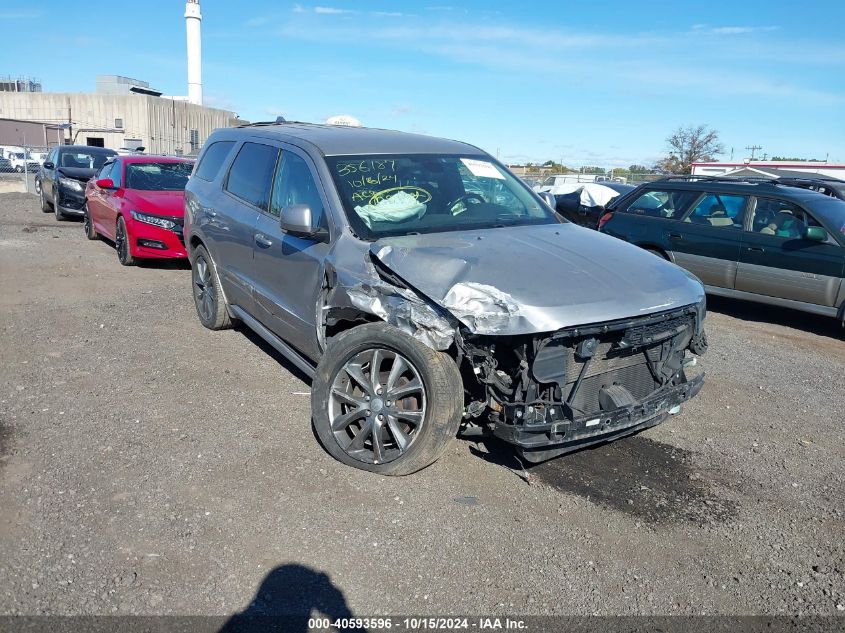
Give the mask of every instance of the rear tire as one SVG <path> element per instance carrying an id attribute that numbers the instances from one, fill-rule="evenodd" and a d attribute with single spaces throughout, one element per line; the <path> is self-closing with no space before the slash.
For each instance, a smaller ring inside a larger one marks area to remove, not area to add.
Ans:
<path id="1" fill-rule="evenodd" d="M 220 287 L 219 277 L 212 259 L 204 246 L 197 246 L 191 253 L 191 276 L 195 305 L 199 319 L 203 326 L 212 330 L 226 329 L 231 327 L 231 321 L 223 294 Z"/>
<path id="2" fill-rule="evenodd" d="M 441 457 L 457 433 L 463 412 L 463 388 L 461 376 L 453 359 L 444 353 L 435 351 L 397 328 L 383 323 L 370 323 L 345 331 L 331 340 L 317 367 L 311 390 L 312 417 L 315 430 L 325 449 L 337 460 L 347 465 L 384 475 L 407 475 L 425 468 Z M 374 375 L 371 369 L 375 362 L 378 368 Z"/>
<path id="3" fill-rule="evenodd" d="M 86 236 L 88 240 L 95 240 L 99 239 L 99 235 L 94 227 L 90 214 L 87 203 L 86 201 L 84 208 L 83 227 Z"/>
<path id="4" fill-rule="evenodd" d="M 121 215 L 118 219 L 115 236 L 115 246 L 120 264 L 124 266 L 134 266 L 136 262 L 135 258 L 131 254 L 130 250 L 129 237 L 126 230 L 125 221 Z"/>

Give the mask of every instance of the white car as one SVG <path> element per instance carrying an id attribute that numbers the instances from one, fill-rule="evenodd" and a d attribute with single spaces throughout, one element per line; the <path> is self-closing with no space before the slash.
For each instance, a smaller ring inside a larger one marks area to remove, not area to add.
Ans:
<path id="1" fill-rule="evenodd" d="M 26 153 L 22 151 L 8 153 L 8 158 L 14 171 L 21 173 L 25 171 L 32 172 L 37 172 L 40 166 L 39 162 Z"/>

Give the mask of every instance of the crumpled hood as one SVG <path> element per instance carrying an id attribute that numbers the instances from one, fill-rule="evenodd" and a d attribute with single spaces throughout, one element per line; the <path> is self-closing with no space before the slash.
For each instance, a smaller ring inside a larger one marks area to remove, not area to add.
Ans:
<path id="1" fill-rule="evenodd" d="M 57 170 L 60 175 L 77 180 L 85 182 L 94 177 L 97 171 L 96 169 L 72 167 L 59 167 Z"/>
<path id="2" fill-rule="evenodd" d="M 621 240 L 571 224 L 554 224 L 384 238 L 371 245 L 371 256 L 431 300 L 447 310 L 476 334 L 522 334 L 553 331 L 562 328 L 646 315 L 698 303 L 704 296 L 703 285 L 683 269 Z"/>
<path id="3" fill-rule="evenodd" d="M 126 189 L 124 195 L 125 199 L 136 206 L 138 211 L 146 212 L 157 215 L 161 215 L 180 218 L 184 216 L 184 191 L 156 191 L 138 190 Z"/>

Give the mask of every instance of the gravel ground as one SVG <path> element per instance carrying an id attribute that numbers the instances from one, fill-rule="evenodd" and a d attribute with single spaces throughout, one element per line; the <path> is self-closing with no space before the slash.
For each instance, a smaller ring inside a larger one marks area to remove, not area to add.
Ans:
<path id="1" fill-rule="evenodd" d="M 0 614 L 232 614 L 255 604 L 266 610 L 321 608 L 364 616 L 379 614 L 837 614 L 845 610 L 845 498 L 842 488 L 845 460 L 841 435 L 845 402 L 845 339 L 838 325 L 824 318 L 713 299 L 707 325 L 712 349 L 699 365 L 709 374 L 703 391 L 681 414 L 639 435 L 523 470 L 510 452 L 498 444 L 457 441 L 441 461 L 410 478 L 384 478 L 342 466 L 322 451 L 311 430 L 307 381 L 248 331 L 210 332 L 199 325 L 192 303 L 188 269 L 180 265 L 121 268 L 110 244 L 86 241 L 79 222 L 61 222 L 41 212 L 33 195 L 0 195 L 0 555 Z"/>

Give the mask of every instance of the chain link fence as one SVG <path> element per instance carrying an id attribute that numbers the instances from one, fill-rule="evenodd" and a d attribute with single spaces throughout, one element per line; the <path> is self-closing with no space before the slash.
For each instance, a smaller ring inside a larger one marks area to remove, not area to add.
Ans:
<path id="1" fill-rule="evenodd" d="M 0 145 L 0 192 L 26 192 L 36 195 L 40 194 L 40 180 L 39 173 L 51 147 L 40 145 Z"/>

